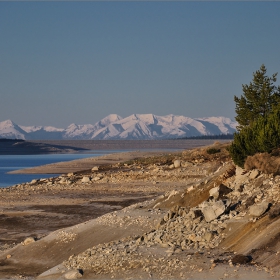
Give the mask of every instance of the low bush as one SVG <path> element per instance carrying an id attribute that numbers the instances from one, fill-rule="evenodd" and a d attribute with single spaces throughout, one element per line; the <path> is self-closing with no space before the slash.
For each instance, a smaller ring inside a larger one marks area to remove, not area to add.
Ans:
<path id="1" fill-rule="evenodd" d="M 213 148 L 211 148 L 206 151 L 208 154 L 213 154 L 220 153 L 221 150 L 219 149 Z"/>

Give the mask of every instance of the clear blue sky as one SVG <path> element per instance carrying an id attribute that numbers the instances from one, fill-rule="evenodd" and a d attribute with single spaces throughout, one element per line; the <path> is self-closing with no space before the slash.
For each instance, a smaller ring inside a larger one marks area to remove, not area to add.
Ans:
<path id="1" fill-rule="evenodd" d="M 268 75 L 280 71 L 280 2 L 127 2 L 0 2 L 0 121 L 11 119 L 19 125 L 50 125 L 64 128 L 71 123 L 83 124 L 94 123 L 112 112 L 125 117 L 134 113 L 152 113 L 158 115 L 174 114 L 192 117 L 223 116 L 234 119 L 235 113 L 234 95 L 240 96 L 242 92 L 242 85 L 251 82 L 253 73 L 263 64 L 267 65 Z M 280 74 L 276 84 L 280 84 Z"/>

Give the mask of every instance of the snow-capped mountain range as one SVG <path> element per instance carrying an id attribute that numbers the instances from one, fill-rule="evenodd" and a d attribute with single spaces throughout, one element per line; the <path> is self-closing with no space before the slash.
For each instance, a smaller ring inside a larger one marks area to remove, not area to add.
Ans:
<path id="1" fill-rule="evenodd" d="M 0 138 L 8 138 L 30 140 L 57 140 L 62 139 L 73 140 L 77 139 L 82 140 L 115 140 L 122 139 L 131 140 L 136 139 L 140 140 L 157 139 L 164 139 L 188 137 L 206 135 L 233 134 L 236 130 L 237 122 L 225 117 L 192 118 L 174 115 L 158 116 L 151 114 L 134 114 L 127 117 L 123 118 L 115 114 L 111 114 L 94 124 L 87 124 L 83 125 L 71 124 L 65 129 L 48 126 L 24 126 L 18 125 L 10 120 L 0 122 Z"/>

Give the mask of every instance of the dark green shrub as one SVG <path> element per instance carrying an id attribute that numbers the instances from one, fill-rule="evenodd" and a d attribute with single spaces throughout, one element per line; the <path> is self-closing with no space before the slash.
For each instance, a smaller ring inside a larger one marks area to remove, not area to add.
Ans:
<path id="1" fill-rule="evenodd" d="M 276 108 L 266 117 L 260 117 L 249 126 L 244 128 L 238 133 L 234 133 L 234 139 L 229 149 L 230 154 L 235 164 L 243 168 L 245 161 L 248 156 L 252 156 L 258 153 L 265 153 L 263 152 L 271 153 L 272 151 L 280 146 L 280 108 Z"/>
<path id="2" fill-rule="evenodd" d="M 215 154 L 220 152 L 222 150 L 214 148 L 211 148 L 206 151 L 208 154 Z"/>

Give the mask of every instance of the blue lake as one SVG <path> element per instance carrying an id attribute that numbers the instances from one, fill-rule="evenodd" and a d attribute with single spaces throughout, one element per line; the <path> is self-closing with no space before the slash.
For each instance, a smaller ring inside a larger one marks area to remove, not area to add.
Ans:
<path id="1" fill-rule="evenodd" d="M 57 154 L 35 155 L 0 155 L 0 188 L 10 186 L 21 183 L 30 182 L 32 179 L 47 178 L 55 176 L 58 176 L 58 174 L 7 174 L 7 172 L 15 170 L 33 167 L 47 164 L 73 160 L 78 159 L 93 157 L 95 157 L 118 152 L 123 152 L 123 150 L 105 150 L 101 151 L 92 151 L 87 153 L 71 154 Z"/>

